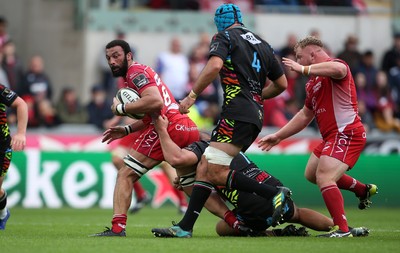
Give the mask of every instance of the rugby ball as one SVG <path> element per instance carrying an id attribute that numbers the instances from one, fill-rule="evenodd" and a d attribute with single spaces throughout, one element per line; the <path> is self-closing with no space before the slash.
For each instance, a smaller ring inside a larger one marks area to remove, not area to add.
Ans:
<path id="1" fill-rule="evenodd" d="M 133 89 L 128 87 L 124 87 L 124 88 L 119 89 L 115 97 L 121 103 L 125 104 L 129 103 L 133 103 L 140 99 L 140 96 L 137 91 Z M 127 113 L 126 115 L 129 117 L 136 119 L 141 119 L 146 115 L 144 114 L 131 114 Z"/>

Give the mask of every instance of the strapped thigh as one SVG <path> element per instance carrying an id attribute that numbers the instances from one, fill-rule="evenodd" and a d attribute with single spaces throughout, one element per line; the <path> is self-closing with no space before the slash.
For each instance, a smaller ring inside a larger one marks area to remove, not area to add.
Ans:
<path id="1" fill-rule="evenodd" d="M 139 161 L 132 156 L 128 154 L 123 159 L 125 164 L 130 168 L 135 171 L 136 174 L 140 177 L 141 177 L 149 171 L 150 170 Z"/>

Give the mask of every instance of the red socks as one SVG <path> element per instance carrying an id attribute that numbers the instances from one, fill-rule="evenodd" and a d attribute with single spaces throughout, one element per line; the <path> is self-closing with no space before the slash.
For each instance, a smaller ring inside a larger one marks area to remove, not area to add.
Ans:
<path id="1" fill-rule="evenodd" d="M 125 214 L 115 214 L 114 216 L 113 214 L 112 225 L 112 231 L 115 233 L 119 233 L 125 230 L 127 219 L 127 215 Z"/>
<path id="2" fill-rule="evenodd" d="M 331 186 L 327 186 L 320 189 L 321 192 L 327 208 L 332 218 L 335 225 L 338 225 L 340 230 L 344 232 L 348 232 L 349 230 L 344 210 L 344 202 L 343 197 L 337 185 L 329 185 Z"/>
<path id="3" fill-rule="evenodd" d="M 366 185 L 357 180 L 352 177 L 348 175 L 344 174 L 337 182 L 337 185 L 339 189 L 348 190 L 352 192 L 354 192 L 357 197 L 365 197 L 366 189 Z"/>
<path id="4" fill-rule="evenodd" d="M 236 224 L 237 226 L 238 221 L 234 213 L 230 210 L 228 210 L 224 215 L 224 220 L 230 227 L 235 228 Z"/>

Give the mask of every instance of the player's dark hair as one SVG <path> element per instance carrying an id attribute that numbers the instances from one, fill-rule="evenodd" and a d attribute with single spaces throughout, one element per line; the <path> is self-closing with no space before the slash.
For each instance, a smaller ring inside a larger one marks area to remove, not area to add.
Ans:
<path id="1" fill-rule="evenodd" d="M 130 46 L 126 41 L 122 40 L 114 40 L 110 42 L 106 45 L 106 49 L 113 48 L 113 47 L 120 46 L 123 50 L 125 54 L 125 55 L 129 53 L 131 53 L 133 54 L 131 50 Z"/>

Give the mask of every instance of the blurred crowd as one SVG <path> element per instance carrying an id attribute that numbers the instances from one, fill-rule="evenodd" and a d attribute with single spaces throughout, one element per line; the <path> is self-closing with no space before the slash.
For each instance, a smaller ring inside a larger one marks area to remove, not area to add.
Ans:
<path id="1" fill-rule="evenodd" d="M 352 9 L 357 12 L 362 12 L 366 10 L 367 5 L 364 0 L 240 0 L 232 1 L 227 0 L 219 2 L 233 2 L 246 10 L 254 10 L 254 6 L 264 6 L 269 7 L 273 6 L 288 7 L 294 7 L 286 9 L 289 11 L 295 11 L 295 7 L 304 7 L 311 12 L 315 12 L 317 8 L 332 7 L 346 7 Z M 134 1 L 126 0 L 109 0 L 110 7 L 125 9 L 136 8 L 164 9 L 183 10 L 208 10 L 212 0 L 138 0 Z"/>
<path id="2" fill-rule="evenodd" d="M 91 124 L 102 130 L 110 126 L 114 119 L 110 109 L 113 98 L 120 84 L 120 80 L 113 78 L 105 60 L 103 50 L 98 62 L 100 75 L 99 82 L 92 86 L 90 101 L 85 104 L 81 102 L 78 87 L 66 84 L 62 86 L 59 97 L 55 97 L 53 92 L 55 87 L 46 71 L 46 66 L 43 58 L 39 55 L 32 56 L 26 67 L 18 56 L 18 51 L 11 37 L 7 32 L 7 19 L 0 17 L 0 82 L 18 93 L 27 103 L 29 107 L 29 128 L 46 127 L 53 127 L 62 124 Z M 325 48 L 330 55 L 344 60 L 349 64 L 356 83 L 358 98 L 359 113 L 365 125 L 368 130 L 376 129 L 386 132 L 400 132 L 400 34 L 394 34 L 392 46 L 388 48 L 381 59 L 376 59 L 373 50 L 360 51 L 358 47 L 359 42 L 357 37 L 351 34 L 347 37 L 340 52 L 333 52 L 327 47 Z M 182 42 L 179 36 L 172 37 L 169 43 L 169 49 L 159 53 L 153 67 L 172 91 L 177 101 L 186 96 L 207 61 L 210 38 L 208 34 L 204 33 L 199 35 L 197 42 L 191 47 L 188 53 L 182 50 Z M 279 96 L 264 102 L 265 117 L 264 126 L 280 127 L 286 124 L 299 110 L 304 105 L 305 92 L 304 85 L 308 79 L 285 68 L 288 81 L 288 89 Z M 222 102 L 222 92 L 218 78 L 216 78 L 199 97 L 190 112 L 190 116 L 202 130 L 211 130 L 218 118 Z M 286 44 L 279 47 L 273 44 L 278 61 L 283 57 L 295 59 L 293 48 L 298 39 L 294 33 L 288 34 Z M 11 110 L 8 114 L 10 125 L 14 124 L 16 120 L 15 114 Z M 309 35 L 320 37 L 318 31 L 312 30 Z M 124 33 L 118 32 L 117 38 L 124 39 Z M 132 46 L 135 58 L 136 49 Z M 316 127 L 312 122 L 311 127 Z"/>

